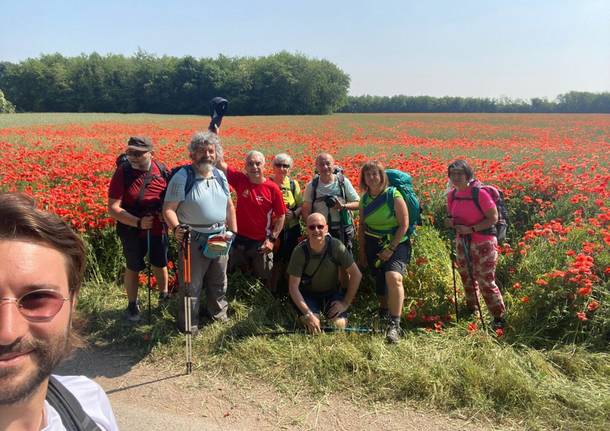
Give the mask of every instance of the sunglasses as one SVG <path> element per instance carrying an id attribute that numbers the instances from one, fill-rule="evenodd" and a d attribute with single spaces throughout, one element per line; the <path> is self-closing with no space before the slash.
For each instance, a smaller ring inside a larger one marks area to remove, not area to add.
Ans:
<path id="1" fill-rule="evenodd" d="M 32 291 L 26 293 L 19 298 L 12 298 L 6 297 L 0 298 L 0 303 L 7 302 L 13 302 L 17 305 L 17 309 L 25 319 L 34 322 L 43 322 L 51 320 L 61 309 L 65 301 L 71 300 L 62 296 L 59 292 L 48 289 L 40 289 Z"/>
<path id="2" fill-rule="evenodd" d="M 321 230 L 323 230 L 325 227 L 325 225 L 318 224 L 316 225 L 309 225 L 307 226 L 310 231 Z"/>
<path id="3" fill-rule="evenodd" d="M 128 151 L 125 153 L 127 157 L 139 158 L 143 156 L 143 155 L 147 153 L 147 151 Z"/>
<path id="4" fill-rule="evenodd" d="M 289 164 L 285 164 L 277 163 L 275 165 L 276 167 L 289 169 L 291 166 Z"/>

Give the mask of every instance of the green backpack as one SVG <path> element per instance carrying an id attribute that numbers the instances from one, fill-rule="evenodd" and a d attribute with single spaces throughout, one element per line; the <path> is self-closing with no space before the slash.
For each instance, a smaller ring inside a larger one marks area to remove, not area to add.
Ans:
<path id="1" fill-rule="evenodd" d="M 387 204 L 393 214 L 395 214 L 393 193 L 396 188 L 400 192 L 407 206 L 409 215 L 409 227 L 406 234 L 409 236 L 415 231 L 415 225 L 422 225 L 421 214 L 421 206 L 413 188 L 412 178 L 409 174 L 395 169 L 386 169 L 385 171 L 388 177 L 390 186 L 384 195 L 378 197 L 370 202 L 364 209 L 364 217 L 373 212 L 383 204 Z"/>

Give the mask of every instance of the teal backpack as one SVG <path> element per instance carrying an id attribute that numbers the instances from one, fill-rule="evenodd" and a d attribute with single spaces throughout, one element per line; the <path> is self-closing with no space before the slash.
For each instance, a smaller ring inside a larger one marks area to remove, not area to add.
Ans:
<path id="1" fill-rule="evenodd" d="M 365 216 L 375 211 L 381 205 L 387 203 L 391 211 L 395 214 L 393 193 L 396 188 L 403 197 L 407 206 L 409 215 L 409 227 L 406 234 L 410 237 L 415 230 L 415 225 L 422 225 L 421 214 L 421 207 L 418 199 L 414 191 L 411 175 L 396 169 L 386 169 L 385 172 L 388 177 L 390 186 L 385 194 L 375 199 L 368 205 L 364 209 Z"/>

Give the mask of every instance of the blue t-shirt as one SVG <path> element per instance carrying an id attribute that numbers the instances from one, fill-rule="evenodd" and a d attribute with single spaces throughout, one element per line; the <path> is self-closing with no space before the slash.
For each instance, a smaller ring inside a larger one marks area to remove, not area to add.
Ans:
<path id="1" fill-rule="evenodd" d="M 204 178 L 197 173 L 195 183 L 186 197 L 185 194 L 185 186 L 187 179 L 186 167 L 176 172 L 169 183 L 165 198 L 165 202 L 180 202 L 177 209 L 178 222 L 190 225 L 195 231 L 206 233 L 210 232 L 206 226 L 225 223 L 227 203 L 229 198 L 229 187 L 226 177 L 222 171 L 217 172 L 224 186 L 212 175 L 208 178 Z"/>

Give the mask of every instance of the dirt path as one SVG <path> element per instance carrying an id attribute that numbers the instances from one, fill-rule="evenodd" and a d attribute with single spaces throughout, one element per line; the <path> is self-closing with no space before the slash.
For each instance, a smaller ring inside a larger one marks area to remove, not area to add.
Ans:
<path id="1" fill-rule="evenodd" d="M 80 351 L 61 367 L 59 374 L 82 374 L 94 379 L 108 392 L 120 429 L 133 431 L 180 430 L 320 430 L 415 430 L 420 431 L 479 430 L 492 429 L 484 424 L 395 406 L 358 406 L 356 402 L 332 397 L 318 401 L 300 392 L 290 398 L 262 381 L 229 382 L 219 376 L 199 375 L 189 376 L 176 374 L 175 370 L 158 368 L 145 363 L 138 363 L 138 358 L 124 351 L 92 349 Z"/>

